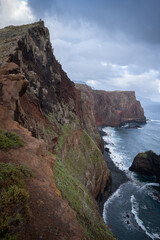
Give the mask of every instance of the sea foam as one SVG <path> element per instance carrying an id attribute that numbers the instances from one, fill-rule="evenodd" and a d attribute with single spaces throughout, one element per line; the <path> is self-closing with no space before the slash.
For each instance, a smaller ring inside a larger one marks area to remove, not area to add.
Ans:
<path id="1" fill-rule="evenodd" d="M 130 199 L 131 205 L 132 205 L 132 209 L 131 211 L 135 218 L 135 220 L 140 228 L 147 234 L 145 235 L 148 235 L 151 239 L 156 240 L 156 239 L 160 239 L 160 235 L 156 233 L 152 233 L 148 232 L 148 230 L 144 225 L 143 221 L 139 218 L 138 214 L 139 212 L 139 208 L 138 203 L 137 203 L 135 198 L 133 194 Z"/>
<path id="2" fill-rule="evenodd" d="M 116 190 L 108 199 L 105 203 L 104 205 L 103 216 L 104 221 L 107 225 L 107 209 L 114 199 L 120 196 L 121 188 L 122 184 L 119 188 L 119 189 Z"/>
<path id="3" fill-rule="evenodd" d="M 123 152 L 118 152 L 117 149 L 118 144 L 121 140 L 121 138 L 119 138 L 116 134 L 116 133 L 115 129 L 110 127 L 107 127 L 102 130 L 106 133 L 106 136 L 103 136 L 104 143 L 105 141 L 106 143 L 105 147 L 108 147 L 110 151 L 110 156 L 112 160 L 119 169 L 125 171 L 129 168 L 124 165 L 124 159 L 126 158 L 125 154 L 121 153 Z"/>

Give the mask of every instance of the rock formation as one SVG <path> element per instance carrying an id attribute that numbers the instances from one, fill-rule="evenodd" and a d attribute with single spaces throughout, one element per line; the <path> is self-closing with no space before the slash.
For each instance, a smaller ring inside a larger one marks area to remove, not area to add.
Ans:
<path id="1" fill-rule="evenodd" d="M 118 126 L 126 122 L 134 121 L 136 122 L 145 123 L 146 120 L 144 116 L 144 112 L 139 101 L 136 100 L 135 93 L 134 91 L 112 91 L 114 92 L 99 91 L 95 90 L 94 93 L 94 105 L 95 117 L 97 125 L 100 126 L 104 125 L 111 126 Z"/>
<path id="2" fill-rule="evenodd" d="M 10 216 L 5 216 L 5 219 L 0 219 L 0 237 L 15 238 L 13 234 L 17 231 L 19 239 L 74 239 L 109 239 L 116 239 L 105 225 L 99 214 L 96 201 L 104 191 L 106 184 L 110 185 L 110 173 L 100 150 L 102 146 L 97 127 L 101 125 L 117 126 L 127 121 L 145 122 L 144 112 L 140 104 L 136 99 L 134 92 L 116 92 L 94 91 L 86 85 L 75 85 L 68 77 L 55 57 L 50 41 L 48 29 L 44 25 L 44 21 L 21 26 L 10 26 L 0 30 L 0 130 L 8 131 L 3 135 L 11 136 L 10 132 L 14 132 L 22 138 L 24 145 L 19 148 L 11 148 L 0 149 L 0 162 L 11 163 L 18 165 L 23 164 L 33 172 L 34 178 L 27 177 L 26 188 L 29 198 L 28 221 L 20 221 L 20 216 L 21 211 L 19 205 L 14 202 L 13 208 L 18 215 L 14 216 L 15 220 Z M 10 227 L 11 223 L 14 231 L 7 232 Z M 15 221 L 20 225 L 15 226 Z"/>
<path id="3" fill-rule="evenodd" d="M 132 171 L 142 174 L 150 176 L 156 176 L 156 181 L 160 183 L 160 155 L 155 154 L 153 151 L 146 151 L 148 152 L 140 153 L 135 157 L 133 162 L 129 170 Z"/>
<path id="4" fill-rule="evenodd" d="M 81 90 L 82 99 L 84 99 L 91 102 L 91 103 L 93 107 L 93 114 L 95 118 L 96 124 L 98 126 L 113 126 L 111 127 L 122 125 L 127 122 L 131 122 L 144 123 L 146 122 L 146 119 L 144 115 L 144 111 L 139 101 L 136 100 L 135 93 L 134 91 L 114 91 L 110 92 L 97 90 L 93 90 L 89 87 L 87 85 L 81 84 L 76 84 L 76 87 Z"/>
<path id="5" fill-rule="evenodd" d="M 0 149 L 0 161 L 7 163 L 11 162 L 18 165 L 22 163 L 26 165 L 34 174 L 34 179 L 27 178 L 26 186 L 29 196 L 29 221 L 24 222 L 14 228 L 20 239 L 100 239 L 115 239 L 111 232 L 110 233 L 100 217 L 95 199 L 103 192 L 106 184 L 109 179 L 109 171 L 100 150 L 96 145 L 101 143 L 96 126 L 92 109 L 92 100 L 87 102 L 82 101 L 80 90 L 77 90 L 53 55 L 53 50 L 50 42 L 48 29 L 44 27 L 43 20 L 37 23 L 15 27 L 16 26 L 10 26 L 0 30 L 0 128 L 8 132 L 15 132 L 24 140 L 24 147 L 17 149 Z M 3 229 L 4 225 L 0 225 L 0 237 L 13 237 L 14 232 L 7 232 Z M 10 224 L 11 219 L 7 216 L 5 224 Z M 15 209 L 19 210 L 17 205 L 13 205 Z"/>

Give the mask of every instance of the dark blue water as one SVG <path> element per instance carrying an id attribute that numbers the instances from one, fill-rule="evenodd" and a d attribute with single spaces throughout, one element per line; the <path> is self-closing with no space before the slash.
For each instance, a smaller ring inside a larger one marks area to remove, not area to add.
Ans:
<path id="1" fill-rule="evenodd" d="M 106 133 L 104 139 L 110 149 L 111 154 L 110 155 L 115 164 L 129 176 L 130 181 L 120 186 L 120 187 L 107 201 L 104 206 L 103 216 L 105 221 L 110 227 L 113 232 L 118 236 L 119 240 L 139 240 L 160 239 L 160 185 L 155 182 L 155 178 L 138 175 L 127 170 L 131 165 L 135 156 L 139 153 L 144 151 L 153 150 L 155 153 L 160 154 L 160 104 L 153 104 L 145 107 L 145 114 L 148 120 L 146 125 L 143 125 L 138 128 L 129 128 L 128 125 L 120 128 L 112 128 L 108 127 L 103 129 Z"/>

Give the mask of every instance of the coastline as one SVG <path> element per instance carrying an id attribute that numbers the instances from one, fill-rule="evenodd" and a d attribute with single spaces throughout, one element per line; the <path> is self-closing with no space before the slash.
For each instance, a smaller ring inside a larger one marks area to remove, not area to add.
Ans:
<path id="1" fill-rule="evenodd" d="M 106 162 L 110 171 L 111 176 L 110 179 L 110 186 L 106 186 L 106 188 L 103 194 L 98 202 L 99 210 L 102 217 L 103 212 L 103 208 L 105 203 L 110 196 L 120 187 L 120 185 L 128 181 L 129 181 L 129 179 L 124 171 L 120 170 L 114 163 L 111 158 L 109 153 L 105 151 L 104 147 L 105 143 L 105 142 L 102 137 L 106 135 L 106 134 L 102 129 L 104 128 L 102 127 L 99 128 L 99 133 L 100 133 L 103 145 L 103 155 L 104 159 Z"/>

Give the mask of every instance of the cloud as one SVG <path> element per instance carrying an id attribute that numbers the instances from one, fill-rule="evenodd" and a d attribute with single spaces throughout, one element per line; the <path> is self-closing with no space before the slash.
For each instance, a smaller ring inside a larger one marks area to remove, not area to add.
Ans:
<path id="1" fill-rule="evenodd" d="M 90 86 L 95 87 L 97 86 L 98 82 L 94 80 L 87 80 L 86 84 Z"/>
<path id="2" fill-rule="evenodd" d="M 14 0 L 0 0 L 0 23 L 7 24 L 19 24 L 31 21 L 31 19 L 44 19 L 47 27 L 49 28 L 51 40 L 56 58 L 61 62 L 63 68 L 71 79 L 85 82 L 98 89 L 111 90 L 135 90 L 138 95 L 151 98 L 160 102 L 160 89 L 159 85 L 160 73 L 159 65 L 160 61 L 160 27 L 159 29 L 160 16 L 159 12 L 160 6 L 160 0 L 136 0 L 132 1 L 128 0 L 113 0 L 115 1 L 105 0 L 99 1 L 83 0 L 79 1 L 71 0 L 30 0 L 26 1 Z"/>
<path id="3" fill-rule="evenodd" d="M 67 22 L 62 19 L 49 17 L 46 14 L 45 21 L 51 32 L 51 38 L 55 51 L 55 55 L 62 64 L 64 69 L 72 80 L 82 81 L 95 88 L 107 90 L 135 90 L 139 96 L 149 97 L 152 99 L 160 100 L 158 89 L 157 79 L 159 79 L 160 74 L 159 70 L 160 54 L 159 55 L 160 49 L 159 45 L 153 45 L 150 43 L 137 42 L 127 38 L 128 37 L 121 33 L 114 35 L 106 35 L 93 23 L 86 22 L 86 20 L 79 19 L 79 21 L 69 21 Z"/>
<path id="4" fill-rule="evenodd" d="M 0 0 L 0 26 L 1 28 L 6 26 L 9 25 L 18 25 L 32 22 L 36 19 L 35 18 L 30 7 L 28 5 L 27 1 L 21 0 Z"/>
<path id="5" fill-rule="evenodd" d="M 56 16 L 65 19 L 83 19 L 89 22 L 94 22 L 100 28 L 108 30 L 110 34 L 114 34 L 119 31 L 125 33 L 131 38 L 136 40 L 140 40 L 153 43 L 160 43 L 160 31 L 159 27 L 160 17 L 159 11 L 160 7 L 160 0 L 120 0 L 122 1 L 116 0 L 113 1 L 109 0 L 93 0 L 95 1 L 89 0 L 85 1 L 85 0 L 78 1 L 72 0 L 33 0 L 29 0 L 29 5 L 35 10 L 35 14 L 39 15 L 43 17 L 46 12 L 53 16 Z"/>

